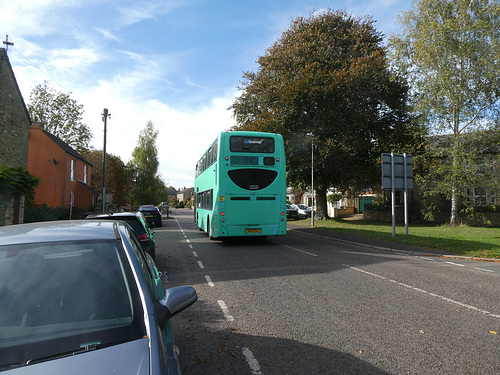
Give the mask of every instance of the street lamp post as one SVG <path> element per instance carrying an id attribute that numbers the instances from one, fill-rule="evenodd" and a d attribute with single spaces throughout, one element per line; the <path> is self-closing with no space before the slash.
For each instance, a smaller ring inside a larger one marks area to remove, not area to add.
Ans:
<path id="1" fill-rule="evenodd" d="M 306 136 L 310 136 L 312 141 L 311 146 L 311 186 L 312 198 L 311 217 L 311 226 L 314 226 L 314 175 L 314 134 L 312 133 L 307 133 Z"/>

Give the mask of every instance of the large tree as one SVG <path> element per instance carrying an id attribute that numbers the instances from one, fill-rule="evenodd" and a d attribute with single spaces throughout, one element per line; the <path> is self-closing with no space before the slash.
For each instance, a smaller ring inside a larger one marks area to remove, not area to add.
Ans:
<path id="1" fill-rule="evenodd" d="M 402 150 L 397 146 L 408 141 L 412 134 L 410 123 L 407 118 L 406 104 L 407 86 L 389 71 L 381 34 L 377 32 L 370 18 L 355 18 L 343 12 L 330 10 L 325 12 L 311 14 L 308 18 L 300 17 L 294 20 L 291 25 L 258 61 L 259 65 L 257 72 L 245 72 L 241 95 L 231 104 L 237 123 L 236 129 L 278 132 L 283 134 L 286 144 L 289 184 L 305 187 L 310 186 L 311 172 L 311 142 L 306 135 L 310 133 L 314 134 L 315 153 L 314 158 L 315 178 L 314 184 L 317 194 L 317 218 L 328 218 L 326 196 L 327 188 L 336 188 L 345 192 L 368 188 L 380 182 L 380 174 L 376 171 L 381 152 Z"/>
<path id="2" fill-rule="evenodd" d="M 30 99 L 27 107 L 32 121 L 41 122 L 46 130 L 59 138 L 81 153 L 89 149 L 89 144 L 93 136 L 90 129 L 86 124 L 82 122 L 84 110 L 82 105 L 70 97 L 70 93 L 58 92 L 50 86 L 45 80 L 44 83 L 35 86 L 30 95 Z"/>
<path id="3" fill-rule="evenodd" d="M 134 185 L 132 191 L 132 197 L 135 204 L 158 204 L 166 198 L 167 194 L 167 189 L 165 184 L 158 173 L 159 162 L 156 141 L 158 135 L 158 131 L 154 129 L 154 124 L 149 120 L 145 129 L 140 132 L 138 143 L 132 154 L 132 159 L 129 163 L 129 167 L 133 173 Z"/>
<path id="4" fill-rule="evenodd" d="M 405 74 L 411 85 L 412 100 L 416 111 L 423 120 L 427 121 L 432 132 L 437 135 L 446 135 L 446 140 L 437 141 L 433 137 L 433 144 L 441 147 L 432 147 L 434 158 L 438 157 L 441 161 L 428 171 L 428 175 L 434 182 L 435 191 L 447 197 L 450 201 L 450 225 L 457 225 L 460 199 L 466 192 L 466 187 L 474 181 L 467 178 L 474 176 L 464 167 L 480 155 L 470 153 L 476 149 L 480 154 L 482 147 L 472 149 L 470 144 L 476 144 L 479 136 L 478 131 L 498 128 L 500 88 L 500 6 L 499 0 L 422 0 L 414 2 L 414 8 L 399 17 L 404 29 L 402 34 L 391 39 L 389 44 L 393 52 L 395 66 L 401 74 Z"/>
<path id="5" fill-rule="evenodd" d="M 132 175 L 120 157 L 112 154 L 106 153 L 106 192 L 113 192 L 113 202 L 122 206 L 129 205 L 129 200 L 130 190 L 132 182 Z M 92 150 L 83 154 L 86 160 L 93 164 L 91 181 L 92 187 L 97 191 L 102 191 L 102 179 L 103 175 L 102 171 L 103 163 L 103 150 Z"/>

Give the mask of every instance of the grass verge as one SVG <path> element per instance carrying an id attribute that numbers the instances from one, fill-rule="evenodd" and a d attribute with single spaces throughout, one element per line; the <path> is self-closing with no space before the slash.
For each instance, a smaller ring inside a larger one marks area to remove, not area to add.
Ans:
<path id="1" fill-rule="evenodd" d="M 437 225 L 414 223 L 409 223 L 408 235 L 405 235 L 405 225 L 396 225 L 396 235 L 392 237 L 392 223 L 373 222 L 360 220 L 329 219 L 331 220 L 316 220 L 314 227 L 338 232 L 411 245 L 433 250 L 444 251 L 467 256 L 500 259 L 500 228 L 460 226 L 452 227 L 445 225 Z M 291 221 L 289 223 L 307 227 L 311 227 L 311 219 Z"/>

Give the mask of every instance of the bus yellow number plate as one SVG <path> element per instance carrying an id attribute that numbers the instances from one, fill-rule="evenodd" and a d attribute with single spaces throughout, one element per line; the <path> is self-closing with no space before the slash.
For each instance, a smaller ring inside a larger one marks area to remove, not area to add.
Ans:
<path id="1" fill-rule="evenodd" d="M 255 228 L 251 229 L 246 229 L 246 233 L 261 233 L 261 229 L 259 228 Z"/>
<path id="2" fill-rule="evenodd" d="M 225 196 L 219 196 L 218 200 L 220 201 L 218 202 L 224 202 L 225 200 Z"/>

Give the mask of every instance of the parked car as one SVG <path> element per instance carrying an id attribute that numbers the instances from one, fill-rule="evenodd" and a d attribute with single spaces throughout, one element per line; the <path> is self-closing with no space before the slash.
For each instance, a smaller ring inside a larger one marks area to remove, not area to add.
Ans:
<path id="1" fill-rule="evenodd" d="M 290 205 L 287 204 L 287 219 L 298 219 L 298 210 Z"/>
<path id="2" fill-rule="evenodd" d="M 158 227 L 162 227 L 162 216 L 160 211 L 157 206 L 151 205 L 143 205 L 139 207 L 139 212 L 141 212 L 145 217 L 149 223 L 153 223 Z"/>
<path id="3" fill-rule="evenodd" d="M 99 220 L 120 220 L 124 221 L 132 227 L 137 236 L 144 251 L 151 255 L 152 259 L 156 259 L 154 234 L 150 228 L 150 225 L 141 212 L 119 212 L 121 213 L 99 214 L 95 214 L 87 216 L 86 219 Z"/>
<path id="4" fill-rule="evenodd" d="M 63 375 L 75 373 L 96 374 L 126 373 L 131 374 L 180 374 L 178 356 L 169 319 L 198 300 L 196 292 L 191 286 L 172 287 L 164 291 L 161 286 L 161 277 L 152 258 L 143 251 L 131 227 L 120 221 L 80 220 L 13 225 L 0 228 L 0 302 L 2 310 L 0 317 L 0 370 L 7 374 L 40 374 Z"/>
<path id="5" fill-rule="evenodd" d="M 297 209 L 298 211 L 298 215 L 299 219 L 301 219 L 310 218 L 311 216 L 312 209 L 303 204 L 300 204 L 296 205 L 292 205 L 292 207 Z"/>

